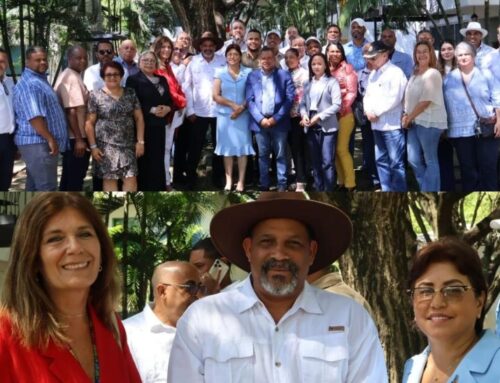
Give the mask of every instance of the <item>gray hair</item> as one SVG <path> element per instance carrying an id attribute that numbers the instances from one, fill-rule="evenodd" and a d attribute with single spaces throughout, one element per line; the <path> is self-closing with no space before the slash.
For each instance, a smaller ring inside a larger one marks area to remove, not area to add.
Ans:
<path id="1" fill-rule="evenodd" d="M 455 56 L 458 57 L 458 51 L 466 51 L 464 52 L 471 54 L 475 59 L 476 55 L 476 50 L 474 46 L 469 43 L 465 41 L 461 41 L 455 48 Z"/>
<path id="2" fill-rule="evenodd" d="M 33 54 L 40 52 L 47 54 L 47 50 L 43 47 L 39 46 L 32 46 L 27 49 L 25 53 L 26 59 L 30 59 Z"/>
<path id="3" fill-rule="evenodd" d="M 159 61 L 157 56 L 153 51 L 149 50 L 142 52 L 139 57 L 138 61 L 139 65 L 141 61 L 144 56 L 148 55 L 152 55 L 154 58 L 156 63 L 156 67 L 158 67 L 158 63 Z"/>

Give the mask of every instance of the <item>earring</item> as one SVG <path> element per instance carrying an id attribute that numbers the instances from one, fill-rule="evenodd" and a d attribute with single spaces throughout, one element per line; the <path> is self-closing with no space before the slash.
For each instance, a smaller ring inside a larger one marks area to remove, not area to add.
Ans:
<path id="1" fill-rule="evenodd" d="M 98 271 L 101 272 L 103 269 L 102 264 L 101 264 Z"/>

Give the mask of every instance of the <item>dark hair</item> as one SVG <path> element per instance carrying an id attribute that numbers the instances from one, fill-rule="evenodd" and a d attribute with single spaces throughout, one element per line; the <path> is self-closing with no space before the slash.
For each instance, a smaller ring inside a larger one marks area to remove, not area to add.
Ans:
<path id="1" fill-rule="evenodd" d="M 231 22 L 231 28 L 233 27 L 234 23 L 239 23 L 243 25 L 245 28 L 246 26 L 245 22 L 244 22 L 240 19 L 237 18 L 235 19 Z"/>
<path id="2" fill-rule="evenodd" d="M 106 70 L 109 68 L 113 68 L 119 71 L 121 79 L 122 78 L 123 78 L 125 72 L 123 66 L 119 63 L 115 61 L 111 61 L 104 64 L 102 66 L 100 70 L 100 76 L 103 80 Z"/>
<path id="3" fill-rule="evenodd" d="M 110 45 L 113 51 L 114 51 L 114 47 L 111 41 L 110 40 L 104 39 L 105 40 L 101 40 L 97 41 L 94 47 L 95 52 L 97 52 L 99 49 L 99 45 L 102 44 L 106 44 Z"/>
<path id="4" fill-rule="evenodd" d="M 291 53 L 297 56 L 298 57 L 299 57 L 299 53 L 298 49 L 294 48 L 288 48 L 285 53 L 286 56 L 287 53 Z"/>
<path id="5" fill-rule="evenodd" d="M 340 33 L 342 33 L 340 28 L 339 25 L 338 25 L 334 23 L 330 24 L 329 24 L 326 29 L 327 33 L 331 28 L 337 28 Z"/>
<path id="6" fill-rule="evenodd" d="M 236 50 L 240 56 L 241 58 L 242 54 L 241 49 L 239 45 L 237 44 L 232 44 L 228 45 L 225 51 L 225 57 L 227 57 L 229 51 L 232 50 Z"/>
<path id="7" fill-rule="evenodd" d="M 195 243 L 196 244 L 192 247 L 191 252 L 197 250 L 203 250 L 204 252 L 204 256 L 206 257 L 214 260 L 220 258 L 221 256 L 220 254 L 213 244 L 213 243 L 210 237 L 207 237 L 202 239 Z"/>
<path id="8" fill-rule="evenodd" d="M 330 47 L 331 46 L 333 45 L 337 47 L 341 53 L 342 54 L 342 58 L 341 62 L 346 60 L 345 49 L 344 51 L 343 45 L 339 42 L 335 42 L 331 43 L 328 43 L 325 49 L 325 53 L 328 59 L 328 51 Z"/>
<path id="9" fill-rule="evenodd" d="M 0 53 L 8 54 L 7 53 L 7 52 L 4 48 L 0 47 Z"/>
<path id="10" fill-rule="evenodd" d="M 420 41 L 418 42 L 417 42 L 414 48 L 413 54 L 414 68 L 414 73 L 416 74 L 418 70 L 419 65 L 416 56 L 417 48 L 420 46 L 425 46 L 428 48 L 429 52 L 429 68 L 437 68 L 437 59 L 433 48 L 429 42 L 425 41 Z"/>
<path id="11" fill-rule="evenodd" d="M 66 56 L 68 60 L 72 58 L 75 54 L 77 50 L 86 49 L 79 45 L 74 45 L 69 47 L 66 52 Z"/>
<path id="12" fill-rule="evenodd" d="M 445 68 L 445 61 L 441 53 L 441 49 L 444 44 L 448 44 L 452 45 L 455 50 L 455 44 L 452 40 L 448 39 L 446 39 L 441 43 L 439 47 L 438 58 L 438 68 L 443 77 L 444 76 L 446 75 Z M 457 66 L 457 61 L 455 56 L 454 54 L 451 62 L 452 70 L 456 68 Z"/>
<path id="13" fill-rule="evenodd" d="M 28 47 L 25 53 L 26 59 L 30 59 L 31 57 L 34 53 L 42 52 L 46 54 L 47 54 L 47 50 L 43 47 L 39 46 L 30 46 L 32 47 Z"/>
<path id="14" fill-rule="evenodd" d="M 427 270 L 433 263 L 448 262 L 453 264 L 460 273 L 467 276 L 474 290 L 476 297 L 484 292 L 486 297 L 488 291 L 487 284 L 483 272 L 481 261 L 476 250 L 466 243 L 458 239 L 450 237 L 446 237 L 430 243 L 419 250 L 414 257 L 412 266 L 409 275 L 409 289 L 414 288 L 416 282 Z M 480 318 L 476 320 L 475 327 L 476 334 L 480 334 L 483 329 L 483 325 L 485 313 L 485 306 L 484 304 Z"/>
<path id="15" fill-rule="evenodd" d="M 310 57 L 310 59 L 308 63 L 309 73 L 309 77 L 311 81 L 314 76 L 314 74 L 312 70 L 312 62 L 315 57 L 319 56 L 323 59 L 325 66 L 325 74 L 327 77 L 331 77 L 331 75 L 327 58 L 325 54 L 321 53 L 316 53 Z"/>
<path id="16" fill-rule="evenodd" d="M 247 32 L 247 37 L 249 33 L 256 33 L 258 34 L 260 38 L 262 38 L 262 34 L 260 30 L 253 28 L 248 31 Z"/>
<path id="17" fill-rule="evenodd" d="M 272 52 L 274 57 L 274 53 L 273 49 L 267 46 L 264 46 L 261 50 L 259 54 L 259 58 L 264 52 Z"/>

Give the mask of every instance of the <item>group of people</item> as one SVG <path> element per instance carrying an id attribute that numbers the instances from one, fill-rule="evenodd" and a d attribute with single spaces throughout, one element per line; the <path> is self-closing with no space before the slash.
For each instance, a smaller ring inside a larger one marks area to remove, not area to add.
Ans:
<path id="1" fill-rule="evenodd" d="M 259 190 L 356 190 L 356 180 L 353 161 L 353 131 L 360 126 L 362 137 L 363 166 L 375 189 L 386 191 L 408 191 L 407 164 L 411 167 L 420 191 L 454 191 L 454 152 L 459 162 L 461 191 L 498 190 L 498 157 L 500 130 L 500 82 L 498 59 L 499 52 L 482 42 L 488 33 L 477 21 L 460 30 L 465 40 L 455 47 L 453 42 L 444 41 L 436 53 L 432 34 L 426 30 L 419 31 L 412 57 L 396 49 L 396 32 L 386 27 L 377 41 L 369 42 L 365 36 L 367 29 L 364 20 L 357 18 L 350 23 L 351 40 L 342 46 L 342 32 L 336 24 L 327 28 L 325 46 L 314 36 L 304 39 L 293 26 L 287 29 L 287 46 L 282 43 L 280 30 L 270 30 L 264 38 L 259 30 L 246 28 L 239 19 L 231 23 L 231 39 L 224 43 L 209 31 L 193 42 L 185 31 L 174 41 L 165 36 L 156 37 L 150 49 L 139 55 L 136 64 L 137 48 L 132 40 L 122 41 L 117 57 L 111 41 L 100 41 L 94 46 L 97 64 L 87 67 L 87 51 L 81 46 L 70 47 L 67 52 L 68 67 L 59 76 L 53 90 L 46 80 L 47 54 L 44 48 L 32 47 L 26 51 L 26 67 L 16 87 L 5 76 L 7 57 L 0 49 L 0 108 L 6 112 L 0 126 L 2 151 L 1 188 L 9 188 L 16 145 L 27 166 L 27 190 L 81 190 L 91 156 L 94 176 L 93 190 L 157 191 L 173 190 L 173 182 L 184 190 L 196 190 L 199 164 L 209 130 L 212 138 L 212 183 L 215 188 L 240 191 L 257 176 Z M 57 186 L 58 152 L 64 153 L 61 181 Z M 173 180 L 170 174 L 172 151 L 175 141 Z M 237 181 L 233 181 L 235 156 L 238 172 Z M 270 171 L 275 168 L 275 185 Z"/>
<path id="2" fill-rule="evenodd" d="M 27 205 L 19 218 L 14 234 L 8 266 L 0 300 L 0 380 L 5 383 L 58 382 L 287 382 L 389 382 L 383 350 L 369 306 L 360 295 L 343 283 L 336 273 L 324 273 L 349 247 L 353 233 L 352 223 L 346 214 L 332 205 L 306 199 L 302 193 L 261 193 L 257 200 L 224 208 L 213 216 L 210 226 L 211 237 L 198 242 L 189 254 L 189 261 L 169 261 L 156 266 L 151 279 L 153 300 L 139 313 L 122 322 L 114 312 L 118 304 L 117 260 L 103 220 L 89 200 L 79 193 L 38 193 Z M 404 368 L 403 383 L 448 382 L 500 382 L 500 332 L 482 328 L 488 289 L 478 254 L 472 247 L 455 238 L 444 238 L 423 246 L 415 255 L 409 274 L 408 285 L 416 326 L 427 338 L 428 344 L 424 351 L 408 360 Z M 232 283 L 227 269 L 221 264 L 233 264 L 250 273 L 245 279 Z"/>

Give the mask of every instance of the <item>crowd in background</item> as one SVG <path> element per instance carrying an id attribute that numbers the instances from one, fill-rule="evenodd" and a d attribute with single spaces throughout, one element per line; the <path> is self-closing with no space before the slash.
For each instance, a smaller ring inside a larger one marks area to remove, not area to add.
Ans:
<path id="1" fill-rule="evenodd" d="M 53 89 L 47 81 L 47 51 L 41 47 L 30 47 L 26 53 L 26 66 L 16 87 L 6 75 L 8 54 L 0 48 L 0 154 L 0 190 L 8 190 L 11 184 L 13 163 L 18 151 L 26 164 L 27 174 L 26 190 L 82 190 L 90 165 L 93 173 L 93 190 L 157 191 L 214 189 L 243 191 L 253 185 L 262 190 L 313 190 L 317 191 L 358 190 L 353 159 L 356 127 L 361 133 L 362 169 L 371 184 L 367 190 L 404 191 L 417 188 L 422 191 L 487 191 L 499 189 L 500 85 L 499 51 L 482 42 L 488 33 L 477 21 L 460 30 L 463 42 L 443 41 L 438 45 L 430 31 L 422 30 L 417 35 L 413 56 L 396 50 L 396 32 L 388 27 L 383 29 L 379 40 L 368 42 L 365 20 L 358 18 L 351 21 L 349 40 L 343 45 L 341 29 L 335 24 L 326 29 L 324 45 L 316 36 L 302 37 L 295 26 L 288 27 L 285 39 L 279 30 L 271 30 L 264 37 L 259 29 L 247 29 L 241 20 L 232 21 L 229 41 L 224 42 L 208 31 L 193 41 L 188 33 L 182 32 L 173 40 L 166 36 L 158 36 L 144 53 L 138 54 L 136 44 L 130 40 L 122 41 L 116 54 L 112 41 L 98 41 L 93 48 L 97 64 L 88 66 L 88 52 L 81 46 L 71 46 L 66 53 L 68 66 L 58 77 Z M 198 169 L 209 133 L 211 144 L 212 187 L 200 187 Z M 58 179 L 59 152 L 62 156 L 62 176 Z M 454 167 L 457 161 L 459 169 L 458 179 Z"/>

